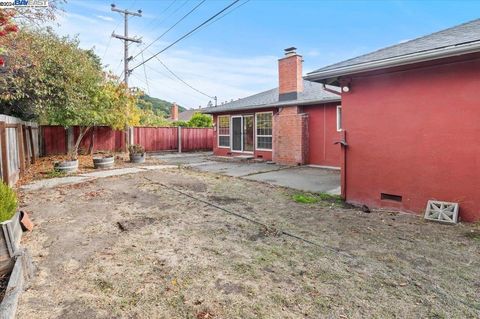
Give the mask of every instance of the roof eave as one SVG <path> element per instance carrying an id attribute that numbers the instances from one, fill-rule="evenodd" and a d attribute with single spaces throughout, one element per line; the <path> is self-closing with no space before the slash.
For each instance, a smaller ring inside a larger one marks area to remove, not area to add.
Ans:
<path id="1" fill-rule="evenodd" d="M 334 97 L 326 99 L 318 100 L 314 100 L 296 101 L 298 100 L 279 102 L 273 103 L 253 106 L 249 107 L 242 107 L 225 109 L 215 110 L 215 106 L 212 110 L 206 110 L 202 113 L 210 114 L 223 113 L 252 110 L 257 109 L 271 108 L 280 107 L 284 107 L 302 105 L 308 105 L 323 104 L 337 102 L 341 101 L 340 95 L 338 98 Z"/>
<path id="2" fill-rule="evenodd" d="M 423 62 L 438 59 L 452 57 L 472 53 L 480 52 L 480 42 L 476 42 L 457 46 L 449 47 L 436 50 L 416 53 L 405 56 L 396 57 L 375 61 L 352 65 L 323 71 L 313 72 L 306 75 L 304 79 L 315 82 L 325 83 L 325 81 L 342 76 L 360 73 L 370 71 L 374 71 L 387 68 L 405 65 Z"/>

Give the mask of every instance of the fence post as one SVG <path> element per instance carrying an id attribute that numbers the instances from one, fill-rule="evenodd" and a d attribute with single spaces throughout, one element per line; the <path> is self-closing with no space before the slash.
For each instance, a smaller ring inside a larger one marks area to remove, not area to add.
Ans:
<path id="1" fill-rule="evenodd" d="M 9 185 L 9 170 L 8 163 L 7 144 L 6 127 L 5 122 L 0 122 L 0 137 L 2 161 L 1 162 L 2 169 L 3 181 L 5 184 Z"/>
<path id="2" fill-rule="evenodd" d="M 28 144 L 28 140 L 27 129 L 25 125 L 21 125 L 21 130 L 24 154 L 25 166 L 27 169 L 30 165 L 31 159 L 29 156 L 29 153 L 28 148 L 29 148 Z"/>
<path id="3" fill-rule="evenodd" d="M 178 126 L 178 137 L 177 135 L 178 141 L 178 153 L 182 153 L 182 127 L 180 126 Z"/>
<path id="4" fill-rule="evenodd" d="M 25 158 L 23 133 L 22 124 L 18 124 L 16 125 L 17 139 L 17 143 L 19 155 L 20 176 L 23 176 L 25 169 Z"/>
<path id="5" fill-rule="evenodd" d="M 34 164 L 36 160 L 35 155 L 35 145 L 33 135 L 33 131 L 32 126 L 28 126 L 28 128 L 30 139 L 31 158 L 31 164 Z"/>
<path id="6" fill-rule="evenodd" d="M 128 130 L 128 144 L 131 145 L 135 144 L 134 127 L 129 127 Z"/>
<path id="7" fill-rule="evenodd" d="M 70 154 L 74 147 L 76 141 L 75 140 L 74 128 L 75 127 L 71 126 L 66 129 L 66 138 L 67 136 L 66 142 L 67 140 L 66 154 Z"/>

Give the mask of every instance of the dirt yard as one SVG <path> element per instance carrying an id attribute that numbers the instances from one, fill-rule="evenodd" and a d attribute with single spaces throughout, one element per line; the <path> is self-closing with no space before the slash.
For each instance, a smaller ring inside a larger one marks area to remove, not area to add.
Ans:
<path id="1" fill-rule="evenodd" d="M 37 269 L 36 277 L 21 298 L 17 318 L 345 318 L 478 318 L 480 313 L 480 243 L 477 225 L 450 226 L 424 222 L 420 217 L 386 212 L 366 213 L 329 200 L 311 204 L 297 203 L 291 199 L 296 192 L 251 181 L 180 169 L 173 169 L 100 179 L 87 183 L 31 192 L 23 194 L 24 209 L 30 212 L 36 228 L 24 237 L 24 244 L 32 253 Z M 265 227 L 252 221 L 262 222 Z"/>

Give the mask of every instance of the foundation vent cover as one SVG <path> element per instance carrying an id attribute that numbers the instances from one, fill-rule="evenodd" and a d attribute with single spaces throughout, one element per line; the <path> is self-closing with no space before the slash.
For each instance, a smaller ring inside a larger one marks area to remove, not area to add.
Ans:
<path id="1" fill-rule="evenodd" d="M 428 200 L 427 206 L 424 218 L 428 220 L 441 222 L 446 223 L 456 224 L 458 221 L 458 213 L 459 207 L 458 203 L 437 201 L 433 200 Z"/>

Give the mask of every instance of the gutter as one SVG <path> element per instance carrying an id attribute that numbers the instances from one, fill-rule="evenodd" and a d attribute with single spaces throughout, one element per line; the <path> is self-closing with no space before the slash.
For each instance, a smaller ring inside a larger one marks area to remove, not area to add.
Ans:
<path id="1" fill-rule="evenodd" d="M 406 56 L 401 56 L 380 60 L 363 63 L 349 66 L 341 67 L 329 70 L 308 73 L 303 79 L 310 81 L 319 82 L 328 78 L 343 76 L 368 71 L 373 71 L 392 67 L 424 62 L 437 59 L 450 57 L 479 52 L 480 50 L 480 42 L 477 42 L 465 44 L 460 46 L 452 46 L 432 51 L 414 53 Z"/>
<path id="2" fill-rule="evenodd" d="M 267 104 L 252 106 L 237 107 L 237 108 L 233 107 L 227 108 L 220 108 L 222 106 L 214 107 L 210 110 L 205 110 L 201 113 L 208 114 L 223 113 L 227 112 L 236 111 L 241 111 L 245 110 L 246 111 L 250 110 L 266 108 L 275 107 L 283 107 L 294 106 L 307 105 L 322 104 L 342 101 L 340 96 L 337 98 L 332 98 L 321 100 L 314 100 L 296 101 L 298 100 L 278 102 Z M 334 93 L 340 95 L 339 91 Z"/>

